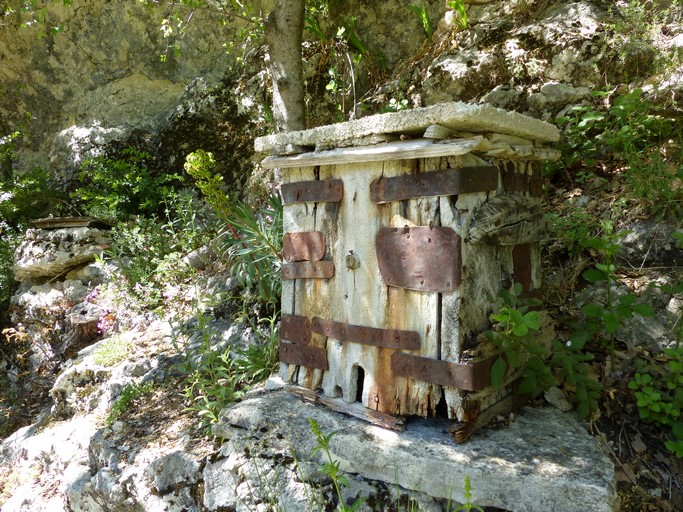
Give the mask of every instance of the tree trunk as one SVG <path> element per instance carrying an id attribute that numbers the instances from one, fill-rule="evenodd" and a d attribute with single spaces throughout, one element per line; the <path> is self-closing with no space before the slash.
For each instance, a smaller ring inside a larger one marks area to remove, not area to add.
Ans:
<path id="1" fill-rule="evenodd" d="M 303 74 L 302 51 L 301 52 L 304 23 L 304 6 L 305 0 L 276 0 L 275 5 L 265 21 L 265 35 L 268 47 L 270 61 L 269 65 L 273 84 L 273 114 L 276 132 L 282 132 L 306 129 L 305 116 Z"/>

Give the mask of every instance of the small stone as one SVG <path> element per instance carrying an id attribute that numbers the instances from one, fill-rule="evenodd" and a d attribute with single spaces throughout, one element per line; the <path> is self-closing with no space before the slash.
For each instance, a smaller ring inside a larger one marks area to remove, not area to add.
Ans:
<path id="1" fill-rule="evenodd" d="M 565 412 L 571 411 L 573 408 L 572 406 L 566 398 L 563 392 L 559 388 L 553 387 L 545 391 L 544 397 L 548 403 L 549 403 L 559 410 Z"/>

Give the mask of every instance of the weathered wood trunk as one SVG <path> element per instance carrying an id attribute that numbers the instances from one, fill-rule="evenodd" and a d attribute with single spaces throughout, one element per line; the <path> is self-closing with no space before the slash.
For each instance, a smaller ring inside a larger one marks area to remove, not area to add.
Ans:
<path id="1" fill-rule="evenodd" d="M 65 357 L 69 357 L 90 344 L 99 336 L 98 323 L 103 313 L 102 309 L 98 306 L 87 302 L 84 302 L 73 307 L 67 316 L 67 331 L 62 337 L 62 342 L 59 352 Z"/>
<path id="2" fill-rule="evenodd" d="M 522 400 L 513 393 L 519 373 L 508 375 L 503 390 L 493 390 L 488 377 L 495 353 L 481 333 L 490 328 L 489 317 L 497 293 L 519 281 L 527 294 L 539 294 L 541 285 L 539 243 L 544 228 L 540 205 L 542 187 L 539 159 L 549 154 L 547 149 L 536 150 L 530 141 L 487 134 L 437 143 L 424 139 L 314 152 L 266 159 L 263 164 L 282 168 L 285 244 L 283 279 L 281 358 L 284 378 L 291 383 L 349 404 L 357 402 L 377 413 L 426 416 L 443 413 L 459 423 L 453 435 L 461 441 L 496 414 L 518 406 Z M 550 323 L 546 323 L 543 341 L 549 342 Z M 444 131 L 430 130 L 431 137 Z"/>

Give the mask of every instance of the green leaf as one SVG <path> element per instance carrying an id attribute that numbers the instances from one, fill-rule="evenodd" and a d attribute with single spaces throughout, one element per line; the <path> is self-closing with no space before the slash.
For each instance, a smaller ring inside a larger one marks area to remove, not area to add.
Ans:
<path id="1" fill-rule="evenodd" d="M 527 326 L 523 323 L 518 323 L 513 326 L 512 330 L 512 334 L 517 337 L 522 337 L 527 335 L 529 330 Z"/>
<path id="2" fill-rule="evenodd" d="M 527 328 L 531 330 L 538 330 L 540 327 L 540 318 L 537 311 L 530 311 L 523 316 L 523 321 Z"/>
<path id="3" fill-rule="evenodd" d="M 579 403 L 576 410 L 576 413 L 579 420 L 583 420 L 587 418 L 590 413 L 590 406 L 589 402 L 585 401 Z"/>
<path id="4" fill-rule="evenodd" d="M 611 264 L 609 265 L 604 264 L 600 263 L 596 263 L 595 268 L 600 271 L 606 275 L 613 274 L 615 270 L 615 266 Z"/>
<path id="5" fill-rule="evenodd" d="M 591 282 L 597 282 L 602 281 L 607 279 L 607 275 L 603 272 L 596 268 L 594 269 L 589 269 L 583 272 L 582 276 L 586 281 Z"/>
<path id="6" fill-rule="evenodd" d="M 603 317 L 606 333 L 615 333 L 621 325 L 621 316 L 615 313 L 607 312 Z"/>
<path id="7" fill-rule="evenodd" d="M 517 367 L 519 363 L 519 355 L 517 351 L 513 348 L 505 349 L 505 353 L 509 367 L 512 369 L 517 368 Z"/>
<path id="8" fill-rule="evenodd" d="M 536 376 L 532 374 L 524 378 L 520 384 L 518 388 L 518 393 L 523 394 L 535 394 L 538 389 L 538 384 Z"/>
<path id="9" fill-rule="evenodd" d="M 575 331 L 572 335 L 568 342 L 567 347 L 574 351 L 582 350 L 587 341 L 591 340 L 591 334 L 587 331 Z"/>
<path id="10" fill-rule="evenodd" d="M 496 389 L 502 388 L 503 383 L 507 366 L 506 362 L 501 358 L 499 357 L 493 364 L 490 371 L 490 375 L 491 385 Z"/>
<path id="11" fill-rule="evenodd" d="M 653 314 L 653 310 L 651 306 L 647 304 L 633 304 L 632 309 L 633 313 L 639 314 L 640 316 L 647 317 L 651 317 Z"/>
<path id="12" fill-rule="evenodd" d="M 581 312 L 586 316 L 590 318 L 602 318 L 605 313 L 605 307 L 599 304 L 586 304 L 581 308 Z"/>

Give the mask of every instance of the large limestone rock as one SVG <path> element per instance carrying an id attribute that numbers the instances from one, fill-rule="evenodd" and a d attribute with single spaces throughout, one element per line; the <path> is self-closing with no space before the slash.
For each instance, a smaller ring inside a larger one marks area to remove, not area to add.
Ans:
<path id="1" fill-rule="evenodd" d="M 78 227 L 52 230 L 28 230 L 25 238 L 16 251 L 14 270 L 15 279 L 22 281 L 33 279 L 59 276 L 81 265 L 94 261 L 96 256 L 109 247 L 109 237 L 107 232 L 97 228 Z"/>
<path id="2" fill-rule="evenodd" d="M 239 468 L 249 469 L 249 446 L 270 452 L 284 446 L 289 454 L 296 453 L 304 465 L 321 461 L 319 457 L 308 458 L 316 445 L 310 428 L 309 417 L 317 422 L 325 434 L 336 432 L 331 442 L 331 453 L 351 481 L 363 480 L 381 482 L 436 499 L 464 502 L 463 483 L 467 474 L 473 485 L 473 501 L 482 506 L 493 506 L 509 510 L 571 512 L 578 510 L 613 511 L 616 505 L 616 484 L 613 464 L 573 415 L 548 408 L 524 408 L 509 425 L 483 431 L 466 443 L 458 446 L 446 433 L 448 422 L 431 419 L 409 422 L 404 433 L 385 430 L 322 408 L 304 404 L 281 390 L 248 399 L 225 411 L 213 433 L 230 441 L 223 450 L 224 459 L 206 467 L 205 473 L 216 479 L 217 464 L 237 481 L 248 477 Z M 224 492 L 211 509 L 234 506 L 237 500 Z M 271 453 L 269 459 L 278 459 Z"/>

